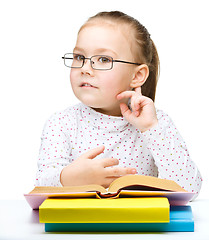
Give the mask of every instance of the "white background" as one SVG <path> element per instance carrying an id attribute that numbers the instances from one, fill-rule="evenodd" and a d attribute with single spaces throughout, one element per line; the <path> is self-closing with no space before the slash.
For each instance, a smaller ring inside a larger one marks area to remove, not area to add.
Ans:
<path id="1" fill-rule="evenodd" d="M 69 69 L 64 67 L 62 57 L 64 53 L 72 51 L 74 46 L 78 29 L 88 18 L 100 11 L 120 10 L 136 18 L 147 27 L 157 47 L 161 63 L 161 73 L 156 96 L 156 107 L 162 109 L 170 115 L 187 144 L 190 154 L 202 173 L 204 181 L 199 198 L 209 198 L 208 189 L 209 179 L 208 175 L 209 161 L 208 151 L 209 147 L 209 129 L 208 98 L 209 78 L 208 74 L 209 62 L 209 27 L 208 2 L 201 0 L 197 1 L 179 0 L 172 1 L 158 0 L 114 1 L 110 0 L 98 1 L 43 0 L 39 1 L 21 0 L 8 1 L 0 1 L 0 133 L 0 170 L 1 198 L 7 199 L 12 198 L 23 198 L 23 193 L 28 193 L 34 186 L 35 173 L 37 168 L 36 164 L 40 145 L 40 137 L 44 124 L 48 117 L 56 111 L 65 109 L 69 106 L 78 102 L 72 92 L 69 80 Z"/>

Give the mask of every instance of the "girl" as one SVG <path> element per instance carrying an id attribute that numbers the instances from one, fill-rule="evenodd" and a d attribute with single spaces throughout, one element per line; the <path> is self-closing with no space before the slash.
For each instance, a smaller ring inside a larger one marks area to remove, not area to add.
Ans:
<path id="1" fill-rule="evenodd" d="M 43 130 L 36 182 L 36 186 L 66 186 L 90 184 L 99 184 L 107 188 L 114 179 L 127 174 L 138 174 L 158 177 L 175 181 L 184 189 L 191 192 L 195 192 L 197 197 L 200 190 L 202 178 L 195 164 L 191 159 L 184 141 L 169 116 L 160 110 L 156 110 L 154 105 L 156 86 L 158 77 L 159 61 L 156 48 L 146 28 L 135 19 L 121 12 L 102 12 L 90 18 L 79 30 L 76 45 L 72 53 L 67 54 L 63 57 L 65 65 L 71 68 L 70 79 L 73 91 L 81 103 L 53 115 L 47 121 Z"/>

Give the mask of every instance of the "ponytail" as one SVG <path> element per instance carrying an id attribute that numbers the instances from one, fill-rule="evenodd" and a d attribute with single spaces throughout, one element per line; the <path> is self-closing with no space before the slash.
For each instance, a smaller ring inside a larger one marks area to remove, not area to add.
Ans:
<path id="1" fill-rule="evenodd" d="M 155 101 L 155 97 L 157 84 L 159 76 L 160 64 L 159 58 L 156 47 L 153 41 L 150 39 L 151 42 L 152 54 L 151 53 L 152 57 L 150 63 L 147 63 L 147 64 L 149 68 L 149 75 L 146 81 L 142 86 L 141 89 L 142 89 L 142 93 L 143 95 L 148 97 Z"/>

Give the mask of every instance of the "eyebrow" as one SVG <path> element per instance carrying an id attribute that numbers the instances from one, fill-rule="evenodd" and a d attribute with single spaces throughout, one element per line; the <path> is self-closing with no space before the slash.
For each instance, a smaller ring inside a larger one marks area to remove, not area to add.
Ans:
<path id="1" fill-rule="evenodd" d="M 97 48 L 99 49 L 95 49 L 95 52 L 103 53 L 106 52 L 112 52 L 116 57 L 118 54 L 116 52 L 111 49 L 103 48 Z M 77 51 L 75 50 L 85 52 L 85 50 L 79 47 L 75 47 L 73 51 Z"/>

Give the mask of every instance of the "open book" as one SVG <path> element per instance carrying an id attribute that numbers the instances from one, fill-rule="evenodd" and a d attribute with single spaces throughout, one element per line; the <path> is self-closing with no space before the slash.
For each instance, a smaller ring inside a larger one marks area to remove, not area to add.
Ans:
<path id="1" fill-rule="evenodd" d="M 161 196 L 163 197 L 167 197 L 171 205 L 185 205 L 191 200 L 195 193 L 190 193 L 185 190 L 172 180 L 162 179 L 155 177 L 139 175 L 127 175 L 116 179 L 110 185 L 108 190 L 103 187 L 99 185 L 85 185 L 81 186 L 59 187 L 36 187 L 28 194 L 24 194 L 25 198 L 33 209 L 37 209 L 42 202 L 46 199 L 50 197 L 57 198 L 63 197 L 72 198 L 104 198 L 133 197 L 157 197 Z"/>

